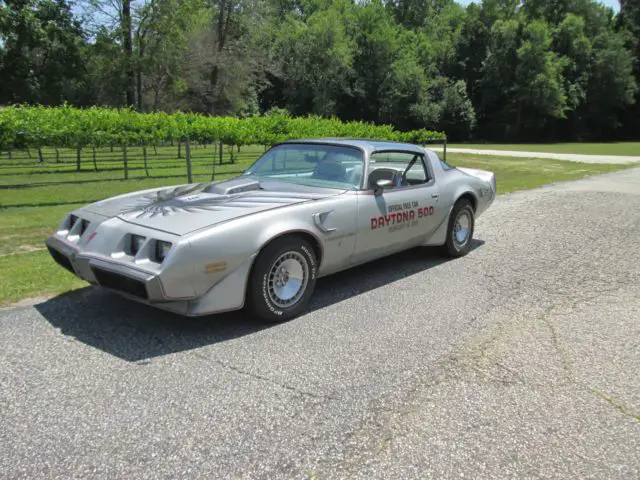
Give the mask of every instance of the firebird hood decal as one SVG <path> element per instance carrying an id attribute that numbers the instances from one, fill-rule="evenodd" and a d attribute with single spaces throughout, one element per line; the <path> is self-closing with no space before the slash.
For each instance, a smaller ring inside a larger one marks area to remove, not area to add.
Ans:
<path id="1" fill-rule="evenodd" d="M 244 216 L 276 208 L 328 197 L 329 193 L 325 191 L 315 192 L 309 189 L 305 191 L 298 190 L 284 191 L 278 189 L 258 190 L 229 194 L 210 193 L 205 190 L 209 184 L 195 184 L 149 191 L 104 201 L 88 206 L 87 210 L 109 217 L 118 217 L 125 221 L 174 234 L 181 235 L 203 228 Z"/>
<path id="2" fill-rule="evenodd" d="M 201 196 L 197 195 L 202 191 L 205 185 L 201 184 L 194 185 L 182 186 L 174 188 L 146 194 L 132 201 L 133 202 L 120 210 L 119 215 L 133 214 L 136 218 L 152 218 L 158 215 L 165 216 L 180 213 L 196 213 L 200 211 L 215 210 L 214 206 L 221 204 L 228 200 L 228 196 L 211 196 L 213 195 Z"/>

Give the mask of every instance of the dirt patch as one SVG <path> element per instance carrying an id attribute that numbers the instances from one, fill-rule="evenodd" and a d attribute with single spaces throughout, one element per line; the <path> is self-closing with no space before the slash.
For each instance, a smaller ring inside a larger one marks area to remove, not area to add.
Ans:
<path id="1" fill-rule="evenodd" d="M 0 303 L 0 310 L 10 309 L 15 308 L 28 306 L 32 306 L 49 300 L 54 297 L 60 294 L 55 294 L 43 295 L 23 299 L 16 302 L 5 304 Z"/>
<path id="2" fill-rule="evenodd" d="M 23 254 L 39 251 L 45 250 L 45 247 L 33 245 L 21 245 L 16 247 L 13 251 L 9 252 L 4 252 L 0 253 L 0 257 Z"/>

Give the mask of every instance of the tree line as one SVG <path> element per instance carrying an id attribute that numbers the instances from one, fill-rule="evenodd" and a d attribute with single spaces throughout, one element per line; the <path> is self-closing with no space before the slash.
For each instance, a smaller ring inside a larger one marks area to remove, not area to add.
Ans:
<path id="1" fill-rule="evenodd" d="M 452 140 L 523 141 L 602 140 L 640 137 L 640 0 L 623 0 L 619 13 L 594 0 L 485 0 L 464 6 L 450 0 L 80 0 L 77 4 L 62 0 L 0 0 L 0 104 L 26 104 L 123 107 L 128 105 L 140 111 L 186 111 L 218 116 L 250 117 L 272 110 L 394 125 L 397 130 L 444 130 Z"/>

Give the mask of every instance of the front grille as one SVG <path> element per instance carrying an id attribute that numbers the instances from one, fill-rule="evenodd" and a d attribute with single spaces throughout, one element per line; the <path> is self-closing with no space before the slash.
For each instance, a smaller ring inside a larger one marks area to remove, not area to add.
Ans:
<path id="1" fill-rule="evenodd" d="M 73 267 L 69 259 L 63 254 L 48 245 L 47 246 L 48 250 L 53 259 L 61 266 L 71 272 L 75 274 Z"/>
<path id="2" fill-rule="evenodd" d="M 141 298 L 148 299 L 148 295 L 145 284 L 144 282 L 119 274 L 95 267 L 92 267 L 93 274 L 100 285 L 109 288 Z"/>

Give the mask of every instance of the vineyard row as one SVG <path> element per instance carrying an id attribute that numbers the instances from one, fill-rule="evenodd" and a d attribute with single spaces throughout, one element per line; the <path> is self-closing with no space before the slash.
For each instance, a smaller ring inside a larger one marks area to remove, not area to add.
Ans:
<path id="1" fill-rule="evenodd" d="M 126 109 L 114 109 L 94 107 L 85 109 L 71 107 L 13 106 L 0 109 L 0 149 L 33 147 L 37 148 L 42 146 L 80 148 L 91 146 L 134 145 L 151 145 L 161 142 L 186 139 L 203 144 L 217 142 L 230 146 L 261 145 L 268 146 L 282 141 L 303 138 L 361 138 L 422 144 L 434 141 L 447 141 L 444 133 L 422 129 L 405 132 L 396 131 L 392 125 L 376 125 L 359 121 L 343 122 L 335 118 L 326 118 L 315 116 L 295 117 L 279 114 L 244 118 L 226 117 L 215 117 L 189 113 L 140 113 Z"/>

